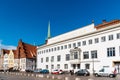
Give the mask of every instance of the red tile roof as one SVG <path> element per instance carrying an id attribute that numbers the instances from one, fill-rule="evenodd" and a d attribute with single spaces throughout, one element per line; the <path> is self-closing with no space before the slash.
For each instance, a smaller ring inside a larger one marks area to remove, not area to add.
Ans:
<path id="1" fill-rule="evenodd" d="M 4 49 L 2 49 L 3 55 L 7 53 L 8 55 L 10 51 L 11 50 Z"/>
<path id="2" fill-rule="evenodd" d="M 36 56 L 36 54 L 37 50 L 36 52 L 37 48 L 37 47 L 23 42 L 22 41 L 21 39 L 18 44 L 17 51 L 19 58 L 35 58 Z"/>
<path id="3" fill-rule="evenodd" d="M 109 22 L 106 22 L 104 19 L 103 23 L 96 26 L 94 27 L 97 29 L 105 28 L 106 27 L 120 23 L 120 20 L 113 20 Z"/>
<path id="4" fill-rule="evenodd" d="M 31 45 L 26 43 L 23 43 L 26 55 L 27 58 L 32 58 L 36 57 L 36 48 L 37 50 L 36 46 Z"/>

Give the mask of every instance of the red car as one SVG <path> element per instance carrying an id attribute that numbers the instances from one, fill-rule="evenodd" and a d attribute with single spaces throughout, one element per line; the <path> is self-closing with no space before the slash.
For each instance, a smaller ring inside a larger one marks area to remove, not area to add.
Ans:
<path id="1" fill-rule="evenodd" d="M 50 73 L 55 74 L 63 74 L 63 71 L 61 70 L 55 69 L 57 70 L 54 70 Z"/>

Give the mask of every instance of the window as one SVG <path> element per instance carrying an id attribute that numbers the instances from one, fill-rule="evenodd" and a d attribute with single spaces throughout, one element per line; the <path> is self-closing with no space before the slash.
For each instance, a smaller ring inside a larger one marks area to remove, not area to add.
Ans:
<path id="1" fill-rule="evenodd" d="M 115 47 L 110 47 L 112 48 L 107 48 L 107 56 L 110 57 L 115 56 Z"/>
<path id="2" fill-rule="evenodd" d="M 46 65 L 46 69 L 48 69 L 48 65 Z"/>
<path id="3" fill-rule="evenodd" d="M 71 44 L 69 44 L 68 47 L 71 48 Z"/>
<path id="4" fill-rule="evenodd" d="M 95 43 L 99 43 L 99 38 L 95 38 Z"/>
<path id="5" fill-rule="evenodd" d="M 89 44 L 92 44 L 92 40 L 93 39 L 89 40 Z"/>
<path id="6" fill-rule="evenodd" d="M 54 62 L 54 56 L 51 56 L 51 62 Z"/>
<path id="7" fill-rule="evenodd" d="M 78 59 L 78 52 L 74 52 L 74 59 Z"/>
<path id="8" fill-rule="evenodd" d="M 50 52 L 51 52 L 50 48 L 49 51 Z"/>
<path id="9" fill-rule="evenodd" d="M 39 55 L 39 52 L 36 53 Z"/>
<path id="10" fill-rule="evenodd" d="M 92 58 L 97 58 L 97 50 L 93 50 L 95 51 L 91 51 L 91 58 L 94 59 Z"/>
<path id="11" fill-rule="evenodd" d="M 54 69 L 54 65 L 51 65 L 51 68 Z"/>
<path id="12" fill-rule="evenodd" d="M 64 64 L 64 69 L 68 69 L 68 64 Z"/>
<path id="13" fill-rule="evenodd" d="M 39 53 L 41 54 L 41 50 Z"/>
<path id="14" fill-rule="evenodd" d="M 67 49 L 67 45 L 63 46 L 66 48 L 64 49 Z"/>
<path id="15" fill-rule="evenodd" d="M 76 47 L 76 43 L 73 43 L 73 47 Z"/>
<path id="16" fill-rule="evenodd" d="M 87 51 L 83 52 L 83 59 L 89 59 L 89 53 L 90 52 Z"/>
<path id="17" fill-rule="evenodd" d="M 108 38 L 108 40 L 113 40 L 113 35 L 109 35 Z"/>
<path id="18" fill-rule="evenodd" d="M 90 69 L 90 64 L 85 64 L 85 69 Z"/>
<path id="19" fill-rule="evenodd" d="M 74 69 L 76 68 L 76 64 L 71 65 L 73 66 L 73 70 Z"/>
<path id="20" fill-rule="evenodd" d="M 57 57 L 57 61 L 60 61 L 61 60 L 61 56 L 59 54 Z"/>
<path id="21" fill-rule="evenodd" d="M 46 57 L 46 62 L 49 62 L 49 57 Z"/>
<path id="22" fill-rule="evenodd" d="M 81 42 L 78 42 L 78 47 L 81 46 Z"/>
<path id="23" fill-rule="evenodd" d="M 43 58 L 41 58 L 41 63 L 43 63 Z"/>
<path id="24" fill-rule="evenodd" d="M 102 37 L 101 38 L 101 42 L 105 42 L 106 41 L 106 37 L 104 36 Z"/>
<path id="25" fill-rule="evenodd" d="M 45 51 L 48 52 L 48 49 Z"/>
<path id="26" fill-rule="evenodd" d="M 80 69 L 80 64 L 77 64 L 77 69 Z"/>
<path id="27" fill-rule="evenodd" d="M 60 69 L 60 64 L 57 64 L 57 69 Z"/>
<path id="28" fill-rule="evenodd" d="M 45 49 L 44 52 L 45 54 Z"/>
<path id="29" fill-rule="evenodd" d="M 54 51 L 56 51 L 56 47 L 55 46 Z"/>
<path id="30" fill-rule="evenodd" d="M 83 46 L 86 45 L 86 41 L 81 42 L 83 43 Z"/>
<path id="31" fill-rule="evenodd" d="M 70 59 L 70 54 L 66 54 L 66 61 L 69 61 Z"/>
<path id="32" fill-rule="evenodd" d="M 61 50 L 63 50 L 63 46 L 61 46 Z"/>
<path id="33" fill-rule="evenodd" d="M 43 51 L 40 52 L 43 53 Z"/>
<path id="34" fill-rule="evenodd" d="M 57 50 L 60 50 L 60 47 L 57 47 Z"/>
<path id="35" fill-rule="evenodd" d="M 53 48 L 51 48 L 52 53 L 53 52 Z"/>
<path id="36" fill-rule="evenodd" d="M 120 39 L 120 33 L 117 33 L 117 39 Z"/>

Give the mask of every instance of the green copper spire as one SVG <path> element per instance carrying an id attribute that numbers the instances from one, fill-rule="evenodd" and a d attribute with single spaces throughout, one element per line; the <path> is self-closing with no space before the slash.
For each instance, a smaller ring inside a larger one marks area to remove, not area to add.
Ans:
<path id="1" fill-rule="evenodd" d="M 50 20 L 48 23 L 48 33 L 47 38 L 48 40 L 51 36 L 50 31 Z"/>

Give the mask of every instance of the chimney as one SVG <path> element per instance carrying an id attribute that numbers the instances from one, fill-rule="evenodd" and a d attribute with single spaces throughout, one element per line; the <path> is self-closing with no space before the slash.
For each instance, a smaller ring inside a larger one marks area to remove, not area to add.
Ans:
<path id="1" fill-rule="evenodd" d="M 108 22 L 106 20 L 102 20 L 103 24 L 104 23 Z"/>

